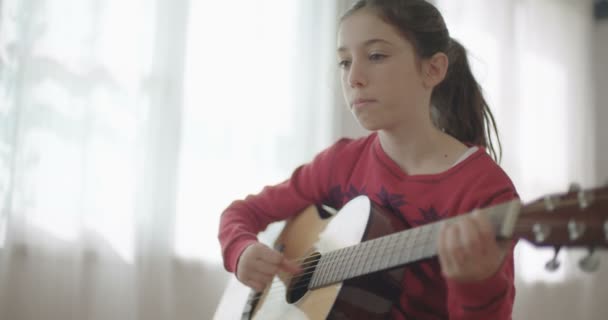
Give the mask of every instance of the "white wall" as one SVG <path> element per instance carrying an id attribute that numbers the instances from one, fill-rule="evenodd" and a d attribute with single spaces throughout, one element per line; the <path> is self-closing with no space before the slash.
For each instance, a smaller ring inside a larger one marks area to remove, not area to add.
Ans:
<path id="1" fill-rule="evenodd" d="M 608 125 L 606 122 L 608 119 L 608 18 L 596 23 L 594 35 L 594 46 L 593 50 L 594 68 L 595 97 L 596 113 L 596 150 L 597 154 L 596 165 L 597 174 L 598 178 L 601 183 L 608 183 Z"/>

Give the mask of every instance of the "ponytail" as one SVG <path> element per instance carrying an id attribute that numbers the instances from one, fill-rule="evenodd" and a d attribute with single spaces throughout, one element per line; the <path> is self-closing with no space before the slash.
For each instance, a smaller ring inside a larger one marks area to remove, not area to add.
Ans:
<path id="1" fill-rule="evenodd" d="M 486 147 L 494 159 L 499 161 L 502 151 L 495 120 L 483 95 L 480 87 L 473 75 L 470 68 L 465 48 L 457 40 L 451 39 L 447 52 L 449 63 L 448 70 L 445 78 L 434 90 L 431 97 L 432 111 L 432 118 L 435 125 L 462 142 Z M 498 151 L 496 150 L 492 138 L 492 130 L 496 135 Z"/>

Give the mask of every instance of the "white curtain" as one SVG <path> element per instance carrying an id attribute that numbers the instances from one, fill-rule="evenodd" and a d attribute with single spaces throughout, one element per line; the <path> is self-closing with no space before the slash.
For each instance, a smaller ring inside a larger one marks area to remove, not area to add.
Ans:
<path id="1" fill-rule="evenodd" d="M 454 38 L 459 39 L 468 49 L 475 73 L 496 116 L 504 149 L 502 165 L 512 178 L 525 203 L 547 194 L 566 192 L 570 183 L 575 182 L 586 188 L 598 186 L 605 179 L 596 174 L 595 130 L 594 126 L 595 106 L 593 87 L 592 40 L 593 34 L 592 1 L 570 0 L 473 0 L 461 1 L 437 0 L 438 5 Z M 547 272 L 543 266 L 552 256 L 552 250 L 535 248 L 521 240 L 516 249 L 516 282 L 517 291 L 514 319 L 605 319 L 608 309 L 605 303 L 608 289 L 604 284 L 608 281 L 608 256 L 604 253 L 599 254 L 603 263 L 597 272 L 588 274 L 579 269 L 578 261 L 587 252 L 579 250 L 566 250 L 558 255 L 562 266 L 555 272 Z"/>
<path id="2" fill-rule="evenodd" d="M 222 269 L 216 235 L 220 211 L 232 200 L 286 177 L 292 169 L 338 136 L 363 134 L 343 105 L 335 75 L 335 20 L 352 0 L 323 1 L 99 0 L 4 0 L 0 2 L 0 319 L 209 319 L 228 276 Z M 475 71 L 497 118 L 505 152 L 502 165 L 514 180 L 525 202 L 547 193 L 564 191 L 573 180 L 589 188 L 606 179 L 594 174 L 595 162 L 590 52 L 592 27 L 590 0 L 473 0 L 461 1 L 437 0 L 453 35 L 469 48 Z M 603 319 L 608 307 L 603 302 L 608 295 L 606 257 L 597 273 L 581 273 L 576 264 L 583 252 L 561 252 L 562 268 L 552 274 L 542 269 L 552 253 L 521 244 L 517 248 L 517 296 L 514 319 Z"/>
<path id="3" fill-rule="evenodd" d="M 330 142 L 333 93 L 333 32 L 336 7 L 325 1 L 265 1 L 111 0 L 3 0 L 0 5 L 0 319 L 207 319 L 211 316 L 227 275 L 221 271 L 219 248 L 216 238 L 219 214 L 229 201 L 260 189 L 265 184 L 285 178 L 294 166 L 311 158 L 314 153 Z"/>

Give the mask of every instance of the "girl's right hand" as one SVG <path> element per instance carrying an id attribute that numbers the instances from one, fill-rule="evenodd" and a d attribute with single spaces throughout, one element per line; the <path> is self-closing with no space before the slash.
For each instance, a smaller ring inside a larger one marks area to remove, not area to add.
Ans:
<path id="1" fill-rule="evenodd" d="M 247 286 L 253 289 L 257 292 L 260 292 L 271 283 L 272 280 L 279 270 L 283 270 L 292 274 L 295 274 L 301 271 L 299 265 L 294 262 L 288 260 L 279 252 L 270 248 L 263 244 L 258 242 L 248 246 L 242 253 L 238 262 L 236 275 L 238 280 Z"/>

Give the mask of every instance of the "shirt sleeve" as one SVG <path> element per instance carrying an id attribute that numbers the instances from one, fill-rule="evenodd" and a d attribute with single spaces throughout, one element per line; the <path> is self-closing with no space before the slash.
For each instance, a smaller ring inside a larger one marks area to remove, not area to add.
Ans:
<path id="1" fill-rule="evenodd" d="M 218 236 L 222 250 L 225 270 L 235 273 L 238 260 L 242 252 L 248 245 L 257 242 L 257 234 L 265 229 L 270 223 L 286 219 L 298 213 L 310 205 L 319 203 L 326 198 L 331 177 L 332 164 L 340 147 L 346 143 L 347 139 L 342 139 L 332 146 L 318 154 L 310 163 L 298 167 L 293 173 L 289 179 L 277 185 L 265 187 L 259 194 L 247 196 L 244 200 L 234 201 L 221 215 Z"/>
<path id="2" fill-rule="evenodd" d="M 515 297 L 514 274 L 514 264 L 513 255 L 514 243 L 511 243 L 502 265 L 496 273 L 489 278 L 479 282 L 465 283 L 447 280 L 448 296 L 448 305 L 449 315 L 451 320 L 461 320 L 489 319 L 502 320 L 511 319 L 512 309 Z M 496 190 L 492 194 L 482 193 L 484 196 L 477 198 L 482 200 L 476 203 L 475 208 L 481 208 L 499 204 L 519 197 L 509 180 L 508 185 L 503 188 L 486 188 L 483 190 Z"/>

